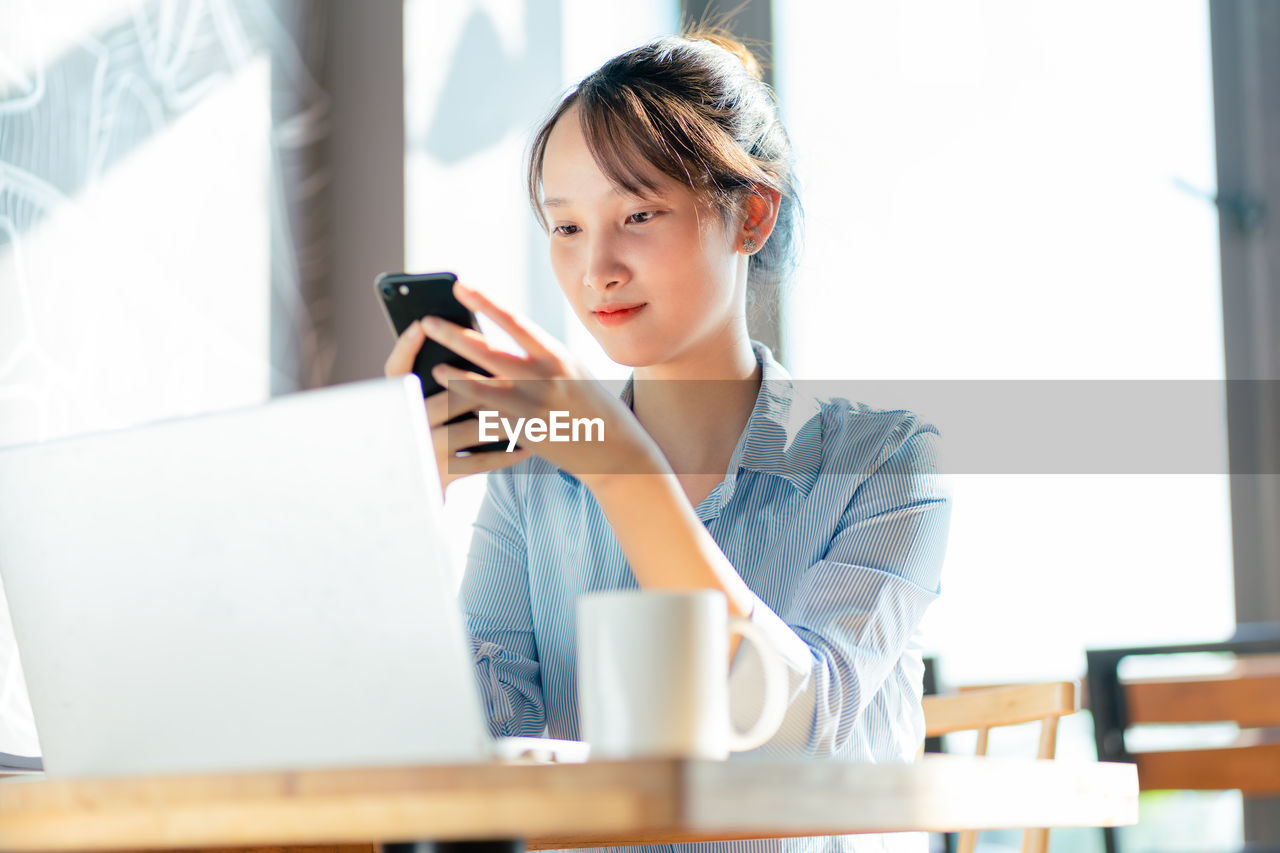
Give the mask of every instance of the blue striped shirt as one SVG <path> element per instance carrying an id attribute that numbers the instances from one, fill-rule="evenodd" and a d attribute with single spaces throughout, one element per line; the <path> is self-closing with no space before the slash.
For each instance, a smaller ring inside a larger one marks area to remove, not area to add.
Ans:
<path id="1" fill-rule="evenodd" d="M 696 513 L 756 597 L 751 616 L 782 652 L 790 676 L 790 702 L 782 727 L 758 754 L 874 762 L 911 762 L 923 740 L 922 663 L 918 626 L 927 606 L 937 597 L 951 503 L 937 472 L 938 431 L 906 410 L 877 410 L 844 398 L 808 395 L 757 341 L 752 346 L 762 370 L 759 395 L 722 480 L 696 508 Z M 604 514 L 585 485 L 541 459 L 535 457 L 491 474 L 475 527 L 460 595 L 492 734 L 578 739 L 574 602 L 585 592 L 638 587 Z M 651 846 L 655 853 L 804 853 L 815 851 L 924 850 L 925 836 L 909 833 Z M 743 643 L 731 669 L 729 694 L 738 726 L 750 725 L 763 701 L 762 669 L 753 646 Z M 621 395 L 630 404 L 631 380 Z"/>

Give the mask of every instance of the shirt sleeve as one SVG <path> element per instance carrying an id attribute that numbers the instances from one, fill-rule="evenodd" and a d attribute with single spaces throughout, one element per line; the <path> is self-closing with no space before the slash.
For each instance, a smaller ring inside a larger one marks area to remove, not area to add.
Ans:
<path id="1" fill-rule="evenodd" d="M 482 699 L 485 707 L 492 736 L 541 736 L 545 727 L 545 709 L 530 605 L 525 532 L 511 471 L 507 469 L 489 473 L 484 499 L 476 519 L 459 598 L 466 621 Z"/>
<path id="2" fill-rule="evenodd" d="M 781 727 L 763 749 L 771 753 L 828 756 L 841 751 L 868 705 L 897 664 L 927 609 L 940 592 L 939 577 L 949 523 L 950 499 L 937 471 L 937 431 L 908 419 L 881 451 L 881 462 L 856 489 L 845 508 L 826 554 L 803 573 L 784 613 L 776 614 L 757 597 L 750 619 L 764 631 L 782 657 L 788 680 L 788 707 Z M 764 699 L 763 671 L 756 651 L 744 642 L 731 669 L 730 687 L 734 716 L 738 726 L 752 724 Z"/>

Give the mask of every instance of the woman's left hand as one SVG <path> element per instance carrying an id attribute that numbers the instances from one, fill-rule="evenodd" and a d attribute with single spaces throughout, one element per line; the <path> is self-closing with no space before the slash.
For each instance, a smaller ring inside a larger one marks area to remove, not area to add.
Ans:
<path id="1" fill-rule="evenodd" d="M 598 382 L 552 336 L 477 291 L 456 283 L 453 294 L 468 308 L 491 319 L 527 352 L 523 357 L 491 346 L 481 333 L 438 318 L 423 318 L 422 325 L 430 337 L 493 374 L 492 378 L 446 365 L 438 365 L 432 372 L 437 381 L 447 384 L 449 393 L 469 398 L 483 411 L 496 412 L 510 428 L 519 430 L 517 443 L 581 480 L 589 488 L 625 473 L 659 473 L 667 466 L 660 450 L 626 406 Z M 558 420 L 567 425 L 578 419 L 598 419 L 603 426 L 603 441 L 594 426 L 584 431 L 590 440 L 551 440 L 549 428 L 538 441 L 520 427 L 537 418 L 550 428 L 553 412 L 567 413 Z M 507 427 L 493 427 L 502 441 L 508 441 Z"/>

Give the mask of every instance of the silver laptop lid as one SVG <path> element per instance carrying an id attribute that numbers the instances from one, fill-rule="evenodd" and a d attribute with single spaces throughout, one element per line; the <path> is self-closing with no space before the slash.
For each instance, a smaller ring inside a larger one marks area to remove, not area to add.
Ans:
<path id="1" fill-rule="evenodd" d="M 442 508 L 420 388 L 412 375 L 295 394 L 251 408 L 0 451 L 0 564 L 48 775 L 117 775 L 469 761 L 486 757 L 489 741 L 439 528 Z"/>

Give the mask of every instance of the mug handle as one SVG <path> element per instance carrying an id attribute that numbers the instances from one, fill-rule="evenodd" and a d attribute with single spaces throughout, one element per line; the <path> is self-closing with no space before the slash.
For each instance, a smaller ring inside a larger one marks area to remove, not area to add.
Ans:
<path id="1" fill-rule="evenodd" d="M 729 622 L 730 635 L 737 634 L 755 646 L 762 664 L 765 699 L 760 715 L 755 724 L 746 732 L 736 732 L 731 721 L 729 735 L 729 751 L 736 752 L 751 750 L 761 746 L 775 735 L 785 716 L 787 693 L 787 676 L 781 659 L 763 630 L 746 618 L 732 618 Z"/>

